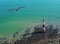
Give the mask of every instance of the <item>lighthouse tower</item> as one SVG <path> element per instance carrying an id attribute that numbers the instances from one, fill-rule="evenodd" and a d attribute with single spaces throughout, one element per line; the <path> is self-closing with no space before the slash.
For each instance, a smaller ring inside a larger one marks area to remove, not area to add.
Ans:
<path id="1" fill-rule="evenodd" d="M 43 22 L 42 26 L 44 33 L 46 31 L 45 20 L 43 18 Z"/>

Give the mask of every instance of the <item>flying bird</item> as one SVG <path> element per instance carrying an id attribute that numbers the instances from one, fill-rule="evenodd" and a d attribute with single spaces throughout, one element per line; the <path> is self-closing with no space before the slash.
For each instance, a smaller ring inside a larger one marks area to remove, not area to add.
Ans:
<path id="1" fill-rule="evenodd" d="M 13 10 L 17 11 L 23 8 L 24 8 L 24 6 L 20 6 L 20 7 L 14 9 L 10 9 L 7 11 L 13 11 Z"/>

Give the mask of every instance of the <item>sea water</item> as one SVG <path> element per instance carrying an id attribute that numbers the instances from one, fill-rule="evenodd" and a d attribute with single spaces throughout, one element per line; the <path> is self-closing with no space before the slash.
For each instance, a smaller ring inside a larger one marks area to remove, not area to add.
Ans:
<path id="1" fill-rule="evenodd" d="M 46 21 L 46 24 L 55 24 L 53 25 L 58 24 L 60 24 L 60 0 L 0 0 L 0 37 L 8 36 L 9 37 L 13 35 L 13 33 L 14 33 L 20 29 L 21 28 L 23 29 L 20 30 L 20 34 L 24 33 L 24 32 L 27 26 L 28 27 L 33 27 L 35 25 L 40 25 L 42 22 L 43 17 Z M 20 6 L 24 6 L 25 7 L 17 11 L 9 11 L 7 10 L 12 9 L 20 7 Z"/>

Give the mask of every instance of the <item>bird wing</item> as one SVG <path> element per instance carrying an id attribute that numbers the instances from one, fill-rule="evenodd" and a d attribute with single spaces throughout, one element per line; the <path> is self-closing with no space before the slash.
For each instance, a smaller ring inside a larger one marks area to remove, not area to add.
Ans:
<path id="1" fill-rule="evenodd" d="M 19 9 L 24 8 L 24 6 L 21 6 L 16 9 Z"/>
<path id="2" fill-rule="evenodd" d="M 9 9 L 11 10 L 7 10 L 10 11 L 15 10 L 17 9 Z"/>

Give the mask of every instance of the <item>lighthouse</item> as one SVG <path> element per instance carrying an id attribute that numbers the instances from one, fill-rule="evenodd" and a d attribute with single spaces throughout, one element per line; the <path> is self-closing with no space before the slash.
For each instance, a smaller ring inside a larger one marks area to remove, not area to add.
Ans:
<path id="1" fill-rule="evenodd" d="M 46 30 L 45 19 L 43 19 L 42 24 L 43 22 L 42 26 L 44 33 Z"/>

